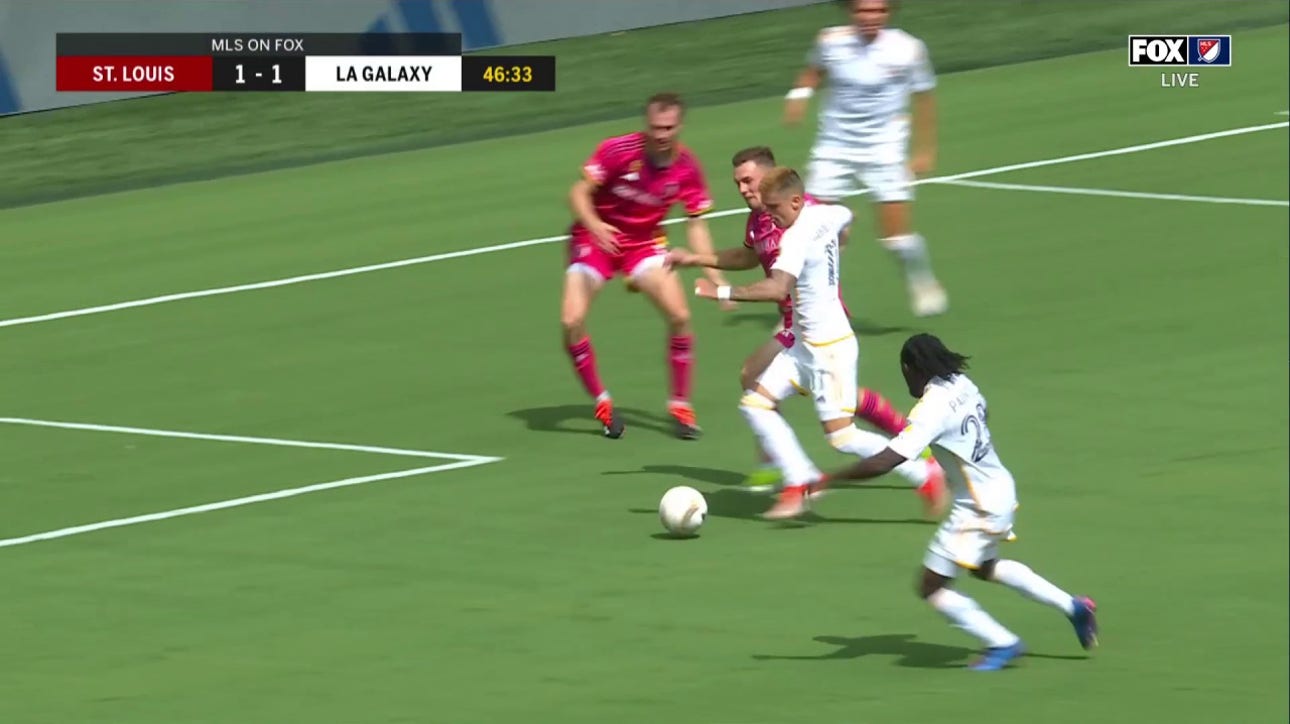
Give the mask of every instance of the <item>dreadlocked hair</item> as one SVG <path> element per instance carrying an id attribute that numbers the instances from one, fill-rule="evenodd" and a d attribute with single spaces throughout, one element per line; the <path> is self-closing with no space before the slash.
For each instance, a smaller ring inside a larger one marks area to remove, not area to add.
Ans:
<path id="1" fill-rule="evenodd" d="M 948 349 L 938 337 L 925 333 L 920 333 L 909 338 L 903 345 L 900 357 L 903 364 L 928 379 L 942 378 L 947 379 L 967 369 L 969 357 Z"/>

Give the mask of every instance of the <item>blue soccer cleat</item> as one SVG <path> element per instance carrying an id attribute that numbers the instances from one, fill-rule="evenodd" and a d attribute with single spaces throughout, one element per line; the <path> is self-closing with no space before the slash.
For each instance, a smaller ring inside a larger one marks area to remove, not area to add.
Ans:
<path id="1" fill-rule="evenodd" d="M 1081 645 L 1086 651 L 1098 645 L 1098 627 L 1096 617 L 1096 603 L 1090 598 L 1083 596 L 1076 596 L 1074 600 L 1074 611 L 1069 618 Z"/>
<path id="2" fill-rule="evenodd" d="M 973 671 L 997 671 L 1005 668 L 1014 660 L 1024 655 L 1025 651 L 1023 643 L 1019 641 L 1009 646 L 987 648 L 979 659 L 968 667 Z"/>

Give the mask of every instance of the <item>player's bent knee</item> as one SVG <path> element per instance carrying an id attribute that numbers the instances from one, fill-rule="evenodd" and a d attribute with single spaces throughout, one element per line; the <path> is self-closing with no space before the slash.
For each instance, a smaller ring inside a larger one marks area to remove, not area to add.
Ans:
<path id="1" fill-rule="evenodd" d="M 921 570 L 920 575 L 916 583 L 916 592 L 919 597 L 923 599 L 928 599 L 938 591 L 944 587 L 947 580 L 945 577 L 931 570 L 925 568 Z"/>
<path id="2" fill-rule="evenodd" d="M 669 310 L 666 315 L 667 321 L 669 325 L 674 331 L 679 333 L 689 329 L 691 318 L 688 308 L 680 310 Z"/>
<path id="3" fill-rule="evenodd" d="M 776 412 L 777 408 L 776 403 L 772 400 L 758 392 L 747 392 L 740 400 L 739 406 L 740 410 L 746 417 L 756 415 L 762 412 Z"/>
<path id="4" fill-rule="evenodd" d="M 584 310 L 564 310 L 561 315 L 561 324 L 562 328 L 566 333 L 579 332 L 585 328 L 586 314 Z"/>
<path id="5" fill-rule="evenodd" d="M 843 453 L 847 453 L 851 452 L 853 440 L 856 434 L 856 430 L 853 423 L 849 425 L 850 429 L 843 427 L 837 430 L 830 430 L 831 425 L 825 421 L 824 428 L 830 444 L 835 450 Z"/>
<path id="6" fill-rule="evenodd" d="M 989 560 L 984 562 L 977 568 L 971 571 L 971 575 L 976 578 L 987 582 L 994 580 L 995 560 Z"/>

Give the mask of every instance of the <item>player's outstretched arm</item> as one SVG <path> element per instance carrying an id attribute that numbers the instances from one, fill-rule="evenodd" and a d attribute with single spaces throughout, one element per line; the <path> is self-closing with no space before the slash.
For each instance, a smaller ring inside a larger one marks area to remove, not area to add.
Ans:
<path id="1" fill-rule="evenodd" d="M 669 263 L 678 267 L 710 267 L 726 270 L 745 270 L 755 268 L 760 262 L 754 250 L 744 247 L 734 247 L 720 250 L 713 254 L 700 254 L 684 249 L 673 249 L 669 252 L 668 259 Z"/>
<path id="2" fill-rule="evenodd" d="M 847 468 L 828 476 L 831 481 L 856 480 L 864 480 L 882 476 L 890 472 L 908 460 L 905 456 L 888 447 L 873 456 L 866 458 Z"/>
<path id="3" fill-rule="evenodd" d="M 920 176 L 932 173 L 935 165 L 937 146 L 936 101 L 932 90 L 912 94 L 913 134 L 911 161 L 911 169 L 914 174 Z"/>
<path id="4" fill-rule="evenodd" d="M 697 255 L 710 258 L 717 257 L 707 221 L 700 217 L 689 218 L 686 225 L 687 241 L 689 246 Z M 704 264 L 704 275 L 716 285 L 721 286 L 728 284 L 717 266 Z"/>
<path id="5" fill-rule="evenodd" d="M 820 84 L 822 79 L 822 73 L 819 67 L 809 66 L 800 72 L 793 88 L 787 93 L 784 112 L 784 123 L 789 126 L 795 126 L 803 120 L 809 108 L 809 101 Z"/>
<path id="6" fill-rule="evenodd" d="M 752 284 L 734 287 L 722 285 L 717 285 L 706 279 L 697 280 L 695 290 L 697 296 L 724 301 L 745 301 L 778 302 L 784 299 L 792 289 L 796 281 L 795 277 L 781 270 L 773 269 L 771 275 Z"/>

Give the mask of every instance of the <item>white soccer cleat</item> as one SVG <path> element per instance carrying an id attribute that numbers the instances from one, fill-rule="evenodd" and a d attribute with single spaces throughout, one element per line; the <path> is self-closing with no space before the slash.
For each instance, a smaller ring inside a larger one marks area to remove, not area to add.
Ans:
<path id="1" fill-rule="evenodd" d="M 913 313 L 919 317 L 926 317 L 944 314 L 948 309 L 948 295 L 942 286 L 937 281 L 914 286 L 911 290 L 911 305 Z"/>

